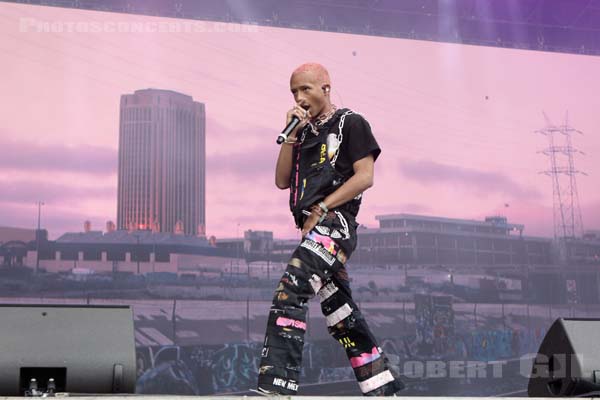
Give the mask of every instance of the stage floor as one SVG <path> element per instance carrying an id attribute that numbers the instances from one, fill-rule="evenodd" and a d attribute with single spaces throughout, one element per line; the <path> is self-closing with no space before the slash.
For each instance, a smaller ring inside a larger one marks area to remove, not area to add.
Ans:
<path id="1" fill-rule="evenodd" d="M 215 395 L 207 396 L 181 396 L 159 395 L 144 395 L 126 394 L 117 396 L 113 395 L 81 395 L 61 394 L 61 397 L 66 397 L 74 399 L 91 400 L 122 400 L 123 398 L 134 397 L 140 400 L 187 400 L 196 398 L 201 399 L 230 400 L 238 400 L 250 397 L 268 397 L 282 399 L 307 399 L 316 400 L 320 399 L 327 400 L 341 399 L 345 400 L 354 399 L 364 399 L 364 396 L 263 396 L 258 394 L 246 396 L 219 396 Z M 405 396 L 407 397 L 398 396 L 397 399 L 413 400 L 417 398 L 420 400 L 438 400 L 442 399 L 449 400 L 455 399 L 458 400 L 471 400 L 496 399 L 499 397 L 448 397 L 438 396 L 434 397 L 416 396 Z M 23 397 L 0 397 L 0 400 L 12 400 L 23 399 Z M 527 396 L 521 397 L 502 397 L 505 399 L 522 399 Z M 540 399 L 556 400 L 558 398 L 555 397 L 551 398 L 537 398 Z"/>

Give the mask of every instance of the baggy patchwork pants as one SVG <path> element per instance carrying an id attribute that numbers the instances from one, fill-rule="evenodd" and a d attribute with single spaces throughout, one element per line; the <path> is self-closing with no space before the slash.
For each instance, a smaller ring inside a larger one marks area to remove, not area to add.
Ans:
<path id="1" fill-rule="evenodd" d="M 276 289 L 268 320 L 258 379 L 259 390 L 288 395 L 297 394 L 305 333 L 307 325 L 306 316 L 309 301 L 317 294 L 320 299 L 322 312 L 325 316 L 329 333 L 343 345 L 363 395 L 378 396 L 393 395 L 405 386 L 391 374 L 384 356 L 361 313 L 352 298 L 345 266 L 346 255 L 331 237 L 321 234 L 316 230 L 312 230 L 303 240 L 292 256 Z"/>

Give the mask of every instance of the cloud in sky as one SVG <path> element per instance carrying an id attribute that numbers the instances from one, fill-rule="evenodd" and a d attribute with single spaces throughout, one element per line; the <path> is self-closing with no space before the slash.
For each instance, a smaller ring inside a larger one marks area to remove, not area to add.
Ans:
<path id="1" fill-rule="evenodd" d="M 236 149 L 226 154 L 207 154 L 206 162 L 207 164 L 207 174 L 213 176 L 228 173 L 234 174 L 242 178 L 249 177 L 255 177 L 259 175 L 266 175 L 273 176 L 274 183 L 275 160 L 271 154 L 260 155 L 265 153 L 264 146 L 256 146 L 250 148 L 240 149 Z"/>
<path id="2" fill-rule="evenodd" d="M 427 160 L 416 161 L 404 162 L 400 164 L 400 170 L 405 177 L 423 184 L 430 185 L 434 184 L 447 185 L 455 185 L 459 186 L 463 189 L 471 190 L 477 193 L 503 193 L 511 196 L 515 198 L 537 199 L 543 196 L 537 189 L 524 186 L 519 183 L 510 177 L 500 172 L 495 172 L 483 171 L 472 168 L 461 166 L 449 165 Z"/>
<path id="3" fill-rule="evenodd" d="M 6 182 L 2 182 L 2 194 L 0 197 L 0 202 L 19 203 L 27 204 L 29 203 L 33 204 L 41 199 L 47 203 L 70 204 L 76 204 L 85 198 L 100 200 L 109 200 L 116 201 L 117 188 L 108 186 L 88 187 L 77 185 L 75 186 L 61 183 L 49 182 L 30 181 L 20 180 L 22 181 Z"/>
<path id="4" fill-rule="evenodd" d="M 72 209 L 58 208 L 51 204 L 45 204 L 41 210 L 41 227 L 48 230 L 50 239 L 55 239 L 60 236 L 65 232 L 82 231 L 84 221 L 90 220 L 94 230 L 104 230 L 106 221 L 111 220 L 116 221 L 114 218 L 83 212 L 77 209 Z M 21 227 L 31 229 L 35 229 L 37 225 L 38 208 L 34 203 L 0 203 L 0 225 L 7 226 Z"/>
<path id="5" fill-rule="evenodd" d="M 0 157 L 0 169 L 13 169 L 31 171 L 60 171 L 77 172 L 98 175 L 108 175 L 117 173 L 118 160 L 118 153 L 116 149 L 94 145 L 83 144 L 74 146 L 59 144 L 43 144 L 25 141 L 0 140 L 0 147 L 2 151 L 2 157 Z"/>

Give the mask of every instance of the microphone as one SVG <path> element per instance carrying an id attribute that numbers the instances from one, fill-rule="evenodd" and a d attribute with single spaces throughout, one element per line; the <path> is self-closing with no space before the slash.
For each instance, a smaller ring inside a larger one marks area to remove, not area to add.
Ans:
<path id="1" fill-rule="evenodd" d="M 300 122 L 300 119 L 296 116 L 294 115 L 289 123 L 279 135 L 277 139 L 277 144 L 281 144 L 286 140 L 288 136 L 296 127 Z"/>
<path id="2" fill-rule="evenodd" d="M 296 127 L 300 122 L 300 120 L 297 116 L 293 115 L 291 121 L 279 135 L 277 139 L 277 144 L 281 144 L 282 143 L 286 140 L 288 136 Z M 306 111 L 310 108 L 309 104 L 300 106 Z"/>

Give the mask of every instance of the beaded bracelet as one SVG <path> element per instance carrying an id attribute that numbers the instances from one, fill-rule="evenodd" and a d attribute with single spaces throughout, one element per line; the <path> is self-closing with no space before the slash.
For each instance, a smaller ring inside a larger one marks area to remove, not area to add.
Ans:
<path id="1" fill-rule="evenodd" d="M 325 203 L 322 201 L 318 203 L 318 205 L 325 214 L 327 214 L 329 210 Z"/>
<path id="2" fill-rule="evenodd" d="M 318 205 L 318 206 L 320 209 L 321 213 L 320 217 L 318 221 L 319 224 L 323 222 L 323 220 L 327 217 L 328 209 L 324 202 L 320 202 Z"/>

